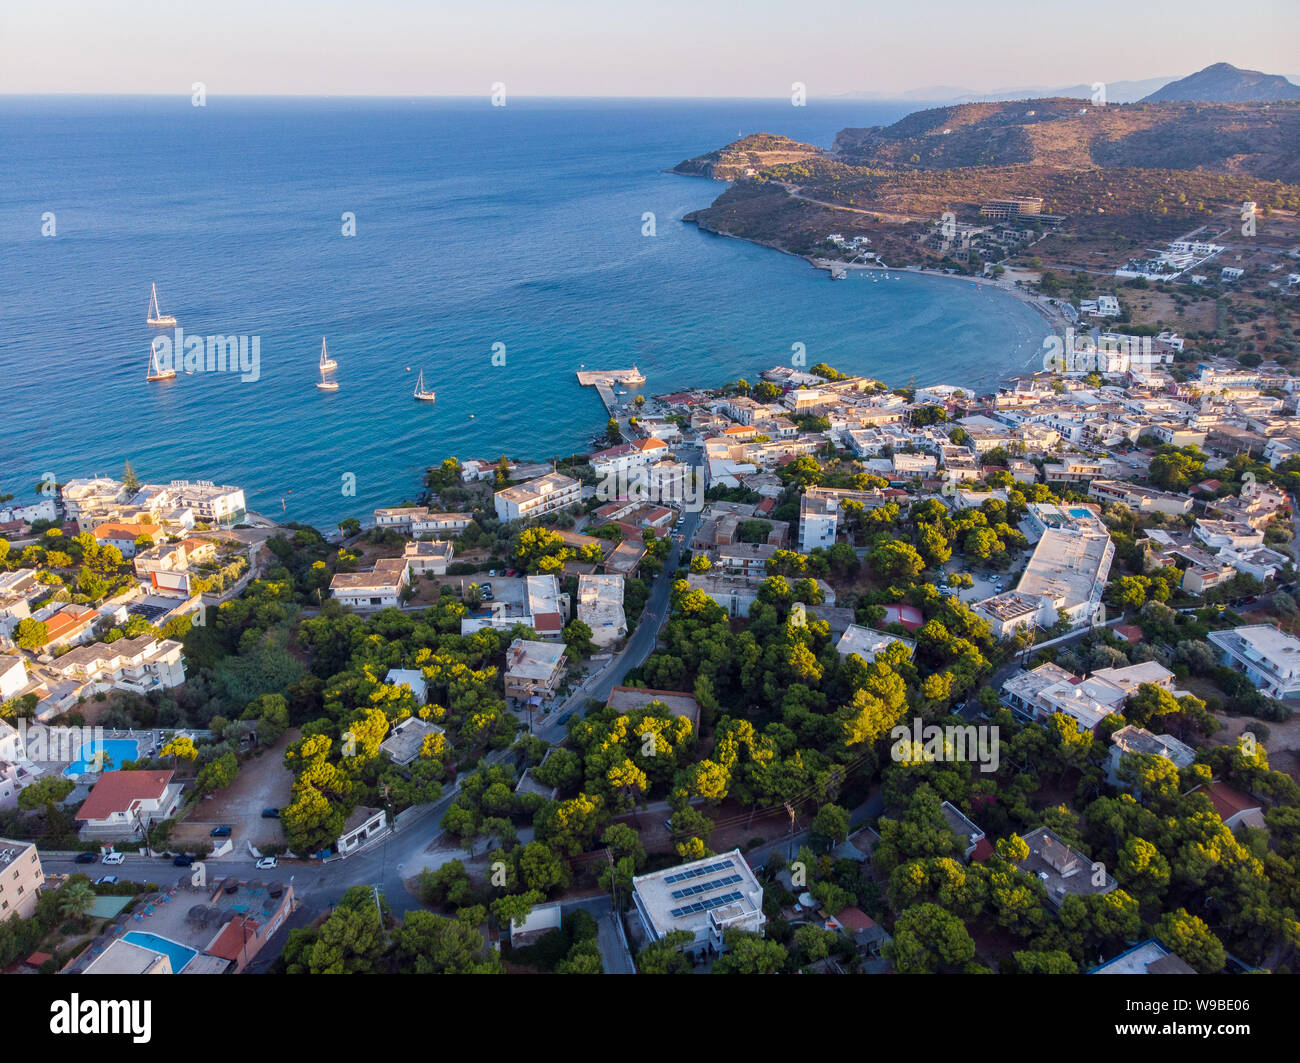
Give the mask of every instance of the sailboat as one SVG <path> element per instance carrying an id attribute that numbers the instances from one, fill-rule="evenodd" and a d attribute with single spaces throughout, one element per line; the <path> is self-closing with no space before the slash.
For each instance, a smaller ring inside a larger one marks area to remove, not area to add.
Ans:
<path id="1" fill-rule="evenodd" d="M 158 364 L 158 348 L 151 346 L 148 373 L 146 377 L 147 382 L 157 382 L 175 378 L 177 375 L 174 369 Z"/>
<path id="2" fill-rule="evenodd" d="M 320 368 L 323 373 L 337 368 L 337 362 L 328 355 L 326 347 L 326 340 L 323 336 L 320 360 Z"/>
<path id="3" fill-rule="evenodd" d="M 335 381 L 326 378 L 324 371 L 322 371 L 320 380 L 316 386 L 320 390 L 332 392 L 339 390 L 339 384 Z"/>
<path id="4" fill-rule="evenodd" d="M 147 314 L 147 325 L 157 327 L 171 327 L 176 325 L 177 321 L 174 316 L 161 314 L 156 289 L 156 284 L 151 284 L 151 295 L 149 307 Z"/>
<path id="5" fill-rule="evenodd" d="M 423 375 L 421 370 L 418 376 L 413 395 L 416 400 L 434 402 L 436 395 L 435 391 L 431 389 L 426 390 L 423 383 Z"/>

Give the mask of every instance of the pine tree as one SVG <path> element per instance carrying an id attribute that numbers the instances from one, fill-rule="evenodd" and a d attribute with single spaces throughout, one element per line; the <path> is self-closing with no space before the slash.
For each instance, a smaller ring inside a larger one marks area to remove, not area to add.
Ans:
<path id="1" fill-rule="evenodd" d="M 122 474 L 122 481 L 125 488 L 130 492 L 134 493 L 140 486 L 140 481 L 133 468 L 129 460 L 125 462 Z"/>

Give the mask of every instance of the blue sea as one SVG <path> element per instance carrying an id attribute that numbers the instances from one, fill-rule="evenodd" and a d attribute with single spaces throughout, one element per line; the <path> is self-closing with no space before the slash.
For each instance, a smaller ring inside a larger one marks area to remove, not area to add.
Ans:
<path id="1" fill-rule="evenodd" d="M 649 393 L 719 384 L 791 360 L 793 344 L 804 344 L 808 365 L 821 361 L 894 384 L 946 382 L 988 390 L 1035 359 L 1048 327 L 1032 309 L 1001 293 L 948 279 L 914 276 L 874 284 L 865 275 L 834 283 L 797 257 L 697 231 L 682 215 L 710 204 L 725 186 L 663 171 L 746 133 L 768 130 L 827 146 L 841 127 L 892 122 L 916 106 L 858 102 L 686 101 L 457 100 L 209 98 L 201 109 L 181 98 L 0 97 L 0 490 L 31 502 L 39 479 L 119 473 L 127 459 L 146 481 L 197 477 L 244 486 L 252 510 L 324 526 L 417 496 L 423 469 L 449 456 L 540 459 L 582 450 L 607 419 L 594 390 L 578 387 L 575 370 L 639 365 Z M 257 336 L 261 376 L 196 372 L 162 384 L 145 382 L 152 333 L 145 321 L 151 283 L 157 283 L 162 307 L 190 335 Z M 338 364 L 336 393 L 315 388 L 322 336 Z M 420 370 L 437 401 L 417 404 L 411 393 Z M 355 237 L 341 235 L 347 211 L 355 216 Z M 655 215 L 655 236 L 643 235 L 645 213 Z M 53 214 L 54 237 L 41 236 L 46 214 Z"/>

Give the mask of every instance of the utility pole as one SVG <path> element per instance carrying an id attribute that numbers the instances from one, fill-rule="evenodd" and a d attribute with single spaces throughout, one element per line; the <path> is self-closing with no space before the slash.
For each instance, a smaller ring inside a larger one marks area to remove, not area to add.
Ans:
<path id="1" fill-rule="evenodd" d="M 384 923 L 382 909 L 380 899 L 380 889 L 379 885 L 373 885 L 372 889 L 379 921 L 379 927 L 381 934 L 384 929 Z"/>
<path id="2" fill-rule="evenodd" d="M 793 860 L 793 845 L 794 829 L 796 814 L 794 809 L 789 802 L 785 802 L 784 807 L 790 818 L 790 825 L 788 849 L 788 862 Z"/>

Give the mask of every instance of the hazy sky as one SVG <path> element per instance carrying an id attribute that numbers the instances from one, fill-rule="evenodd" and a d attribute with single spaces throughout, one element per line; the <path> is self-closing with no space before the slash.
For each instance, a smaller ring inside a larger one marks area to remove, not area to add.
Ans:
<path id="1" fill-rule="evenodd" d="M 250 0 L 0 0 L 0 93 L 189 93 L 192 82 L 203 81 L 209 94 L 486 95 L 494 82 L 503 82 L 511 95 L 788 97 L 792 81 L 804 82 L 810 98 L 860 90 L 890 93 L 940 84 L 982 91 L 1021 86 L 1052 86 L 1184 75 L 1218 60 L 1277 74 L 1300 74 L 1300 7 L 1298 0 L 982 0 L 658 0 L 650 5 L 598 0 Z"/>

